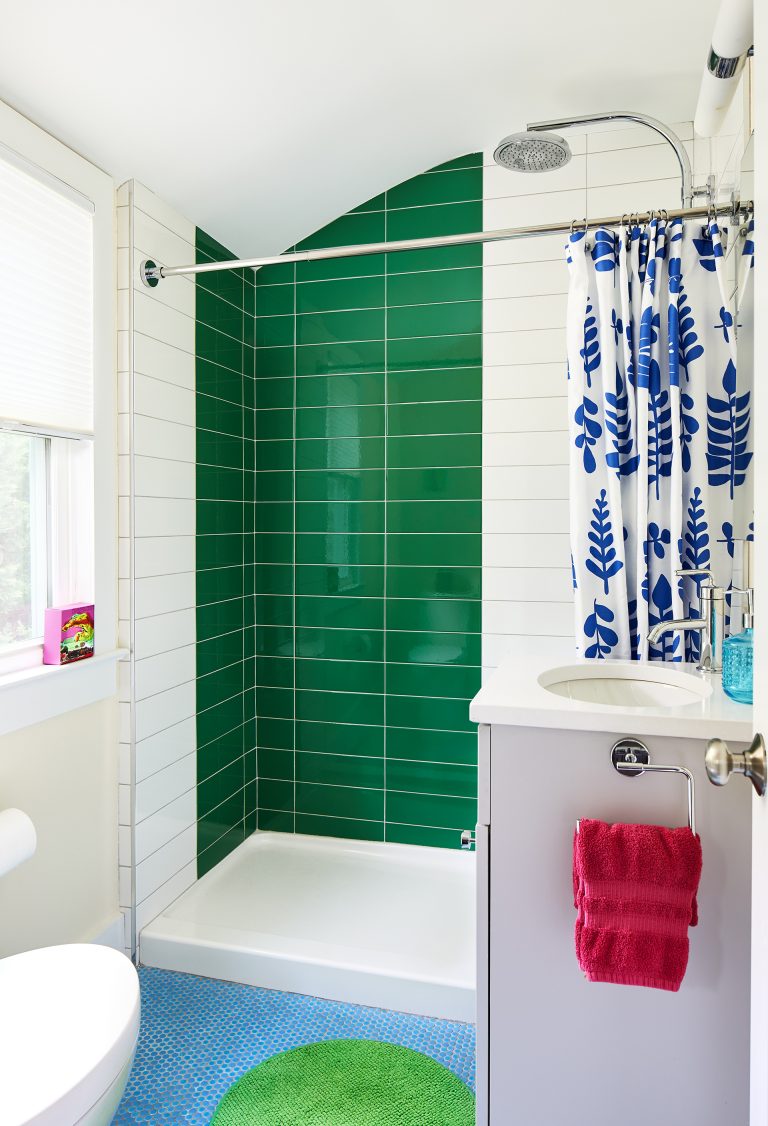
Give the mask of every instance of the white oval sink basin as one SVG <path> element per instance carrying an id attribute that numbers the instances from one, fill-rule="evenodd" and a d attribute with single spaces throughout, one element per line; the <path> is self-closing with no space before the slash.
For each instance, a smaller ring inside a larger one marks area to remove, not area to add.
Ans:
<path id="1" fill-rule="evenodd" d="M 540 675 L 539 684 L 549 692 L 558 696 L 581 702 L 619 708 L 678 708 L 695 704 L 712 694 L 712 686 L 705 680 L 687 673 L 675 671 L 664 665 L 641 665 L 633 662 L 621 663 L 606 662 L 601 664 L 576 664 L 548 670 Z"/>

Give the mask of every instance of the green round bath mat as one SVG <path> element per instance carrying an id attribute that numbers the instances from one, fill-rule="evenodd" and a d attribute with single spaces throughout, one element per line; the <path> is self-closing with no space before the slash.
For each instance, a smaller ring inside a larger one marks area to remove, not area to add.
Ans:
<path id="1" fill-rule="evenodd" d="M 278 1054 L 249 1071 L 228 1090 L 211 1119 L 211 1126 L 473 1126 L 475 1119 L 475 1100 L 470 1090 L 456 1075 L 426 1055 L 401 1046 L 366 1040 L 331 1040 L 297 1048 Z"/>

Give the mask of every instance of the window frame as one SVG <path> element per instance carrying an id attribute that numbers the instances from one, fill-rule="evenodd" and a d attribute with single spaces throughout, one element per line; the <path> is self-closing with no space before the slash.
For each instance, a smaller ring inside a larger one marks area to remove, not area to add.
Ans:
<path id="1" fill-rule="evenodd" d="M 94 516 L 94 601 L 96 609 L 95 657 L 74 667 L 41 666 L 35 658 L 34 666 L 19 670 L 19 653 L 9 664 L 0 658 L 0 735 L 116 692 L 115 660 L 124 655 L 117 647 L 117 546 L 118 524 L 117 471 L 117 352 L 116 315 L 117 293 L 116 214 L 115 184 L 113 178 L 4 103 L 0 102 L 0 145 L 39 170 L 43 176 L 56 181 L 64 192 L 75 191 L 93 204 L 94 301 L 93 316 L 94 342 L 94 436 L 93 440 Z M 63 692 L 52 687 L 55 673 L 66 682 Z M 27 713 L 19 714 L 14 702 L 15 694 Z M 28 706 L 33 701 L 33 721 Z"/>

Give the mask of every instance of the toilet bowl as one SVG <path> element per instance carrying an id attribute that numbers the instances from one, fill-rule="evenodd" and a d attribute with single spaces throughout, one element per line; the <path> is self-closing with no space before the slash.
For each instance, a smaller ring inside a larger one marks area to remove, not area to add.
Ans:
<path id="1" fill-rule="evenodd" d="M 139 1032 L 140 1002 L 138 975 L 130 960 L 114 949 L 97 945 L 73 944 L 36 950 L 0 959 L 0 1124 L 8 1126 L 109 1126 L 128 1079 Z"/>

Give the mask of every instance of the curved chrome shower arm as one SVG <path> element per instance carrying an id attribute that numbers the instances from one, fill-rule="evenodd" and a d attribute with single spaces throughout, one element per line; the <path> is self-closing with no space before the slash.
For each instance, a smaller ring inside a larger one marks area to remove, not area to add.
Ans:
<path id="1" fill-rule="evenodd" d="M 630 121 L 646 126 L 659 134 L 673 147 L 679 163 L 681 175 L 681 195 L 683 208 L 692 207 L 694 192 L 690 159 L 683 143 L 674 131 L 662 122 L 645 114 L 626 111 L 611 111 L 532 123 L 527 125 L 527 130 L 536 132 L 596 123 L 605 123 L 613 121 Z"/>

